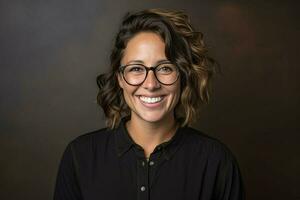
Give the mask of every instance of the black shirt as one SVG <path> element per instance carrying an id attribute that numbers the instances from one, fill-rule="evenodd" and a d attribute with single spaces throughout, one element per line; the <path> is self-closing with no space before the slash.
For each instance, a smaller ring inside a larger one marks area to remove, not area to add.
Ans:
<path id="1" fill-rule="evenodd" d="M 179 128 L 170 140 L 159 145 L 155 149 L 151 154 L 149 160 L 145 159 L 143 148 L 134 142 L 128 133 L 125 127 L 126 118 L 123 118 L 118 128 L 112 130 L 108 129 L 103 129 L 80 136 L 68 144 L 63 156 L 59 168 L 54 195 L 54 200 L 241 200 L 245 198 L 244 189 L 238 164 L 230 150 L 223 144 L 217 140 L 187 126 Z"/>

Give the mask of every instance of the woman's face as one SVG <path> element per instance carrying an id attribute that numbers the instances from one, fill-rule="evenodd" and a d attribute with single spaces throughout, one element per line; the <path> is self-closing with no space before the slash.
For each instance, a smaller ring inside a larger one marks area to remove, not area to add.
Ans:
<path id="1" fill-rule="evenodd" d="M 153 71 L 149 71 L 145 81 L 140 86 L 133 86 L 126 83 L 121 74 L 119 74 L 118 79 L 119 84 L 123 91 L 124 98 L 131 111 L 131 119 L 137 119 L 149 122 L 169 122 L 174 120 L 174 109 L 179 100 L 180 94 L 180 77 L 173 85 L 162 85 L 156 78 Z M 145 32 L 141 32 L 134 36 L 128 43 L 121 61 L 121 65 L 136 64 L 142 64 L 148 67 L 155 66 L 159 63 L 167 60 L 165 53 L 165 44 L 161 37 L 155 33 Z"/>

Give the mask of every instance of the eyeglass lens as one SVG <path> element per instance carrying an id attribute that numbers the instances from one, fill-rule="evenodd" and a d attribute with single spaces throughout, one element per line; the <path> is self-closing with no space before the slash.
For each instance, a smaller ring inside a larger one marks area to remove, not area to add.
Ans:
<path id="1" fill-rule="evenodd" d="M 147 74 L 147 69 L 144 65 L 138 64 L 130 64 L 125 67 L 123 73 L 125 80 L 130 84 L 134 85 L 138 85 L 142 83 L 146 78 Z M 174 65 L 170 63 L 165 63 L 157 66 L 154 71 L 155 71 L 156 78 L 163 84 L 172 84 L 177 80 L 178 76 L 178 71 L 175 65 Z"/>

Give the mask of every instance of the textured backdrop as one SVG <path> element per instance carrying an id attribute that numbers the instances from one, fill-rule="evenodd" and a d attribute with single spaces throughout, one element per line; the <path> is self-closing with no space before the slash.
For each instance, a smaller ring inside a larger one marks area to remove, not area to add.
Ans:
<path id="1" fill-rule="evenodd" d="M 299 151 L 299 104 L 300 100 L 299 37 L 299 3 L 295 1 L 248 1 L 234 0 L 223 2 L 218 1 L 180 0 L 149 1 L 133 0 L 128 1 L 78 0 L 57 0 L 53 1 L 39 0 L 24 1 L 18 0 L 6 1 L 0 0 L 0 145 L 0 199 L 35 199 L 51 200 L 59 161 L 66 144 L 74 137 L 104 127 L 104 118 L 101 110 L 96 103 L 97 88 L 95 76 L 108 70 L 108 58 L 112 43 L 121 18 L 127 10 L 156 7 L 182 9 L 188 12 L 195 27 L 204 33 L 212 54 L 221 64 L 223 74 L 216 77 L 211 104 L 204 109 L 200 120 L 195 126 L 201 130 L 223 141 L 234 153 L 239 161 L 246 187 L 248 199 L 253 200 L 299 199 L 300 172 Z"/>

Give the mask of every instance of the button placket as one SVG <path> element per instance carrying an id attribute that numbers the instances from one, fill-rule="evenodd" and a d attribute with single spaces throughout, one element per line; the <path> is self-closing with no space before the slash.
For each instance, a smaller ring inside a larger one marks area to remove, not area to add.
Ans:
<path id="1" fill-rule="evenodd" d="M 159 174 L 158 172 L 159 170 L 165 162 L 166 160 L 163 154 L 164 150 L 165 149 L 161 148 L 162 151 L 159 151 L 157 156 L 156 156 L 154 160 L 153 159 L 148 163 L 149 169 L 149 184 L 148 186 L 151 191 L 151 189 L 152 187 Z M 153 163 L 150 162 L 152 161 Z"/>
<path id="2" fill-rule="evenodd" d="M 151 166 L 155 165 L 154 164 L 154 161 L 150 161 L 149 164 Z"/>
<path id="3" fill-rule="evenodd" d="M 141 186 L 141 188 L 140 188 L 142 192 L 146 190 L 146 187 L 145 186 Z"/>
<path id="4" fill-rule="evenodd" d="M 149 179 L 149 170 L 148 163 L 145 158 L 141 159 L 140 159 L 137 164 L 138 164 L 137 169 L 137 187 L 138 185 L 137 198 L 139 200 L 148 200 L 149 198 L 149 191 L 148 187 Z"/>

